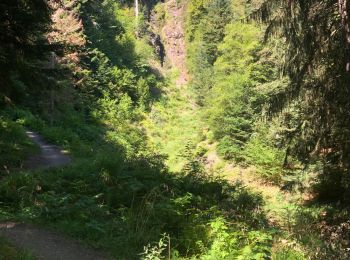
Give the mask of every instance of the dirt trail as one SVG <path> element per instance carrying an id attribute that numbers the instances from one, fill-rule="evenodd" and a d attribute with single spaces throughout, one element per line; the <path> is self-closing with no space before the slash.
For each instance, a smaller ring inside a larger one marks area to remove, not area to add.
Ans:
<path id="1" fill-rule="evenodd" d="M 25 160 L 23 167 L 26 169 L 32 169 L 30 170 L 41 168 L 45 168 L 56 167 L 60 166 L 65 165 L 71 162 L 71 158 L 63 153 L 61 149 L 54 145 L 48 144 L 41 136 L 34 132 L 29 130 L 25 132 L 29 138 L 36 144 L 40 147 L 41 153 L 38 155 L 31 156 L 26 162 Z"/>
<path id="2" fill-rule="evenodd" d="M 49 231 L 43 230 L 32 225 L 11 223 L 0 224 L 0 234 L 8 240 L 9 242 L 18 247 L 28 250 L 36 257 L 40 260 L 98 260 L 107 259 L 106 257 L 94 250 L 86 248 L 70 238 L 67 238 Z"/>
<path id="3" fill-rule="evenodd" d="M 108 259 L 100 253 L 88 248 L 84 247 L 74 240 L 53 232 L 32 225 L 15 223 L 0 223 L 0 235 L 2 236 L 15 246 L 29 251 L 32 255 L 41 260 L 93 260 Z M 65 155 L 59 147 L 49 144 L 38 134 L 31 131 L 26 131 L 29 138 L 40 147 L 41 153 L 38 155 L 34 155 L 24 162 L 24 168 L 32 170 L 42 168 L 47 168 L 63 166 L 71 162 L 71 158 L 67 155 Z"/>

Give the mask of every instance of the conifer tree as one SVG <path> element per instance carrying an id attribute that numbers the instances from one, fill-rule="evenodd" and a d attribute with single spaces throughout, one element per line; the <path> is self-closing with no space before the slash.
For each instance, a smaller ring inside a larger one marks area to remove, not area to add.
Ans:
<path id="1" fill-rule="evenodd" d="M 22 95 L 30 82 L 30 78 L 35 76 L 35 74 L 40 68 L 36 61 L 45 59 L 45 53 L 48 49 L 48 44 L 44 36 L 48 32 L 50 20 L 49 8 L 44 0 L 5 0 L 0 2 L 0 81 L 2 82 L 0 92 L 10 98 L 17 98 Z"/>
<path id="2" fill-rule="evenodd" d="M 293 133 L 294 145 L 294 153 L 306 161 L 320 160 L 323 164 L 319 194 L 328 198 L 349 198 L 350 152 L 349 136 L 350 122 L 349 117 L 350 97 L 350 76 L 347 71 L 350 57 L 349 40 L 348 2 L 343 0 L 311 1 L 281 1 L 269 0 L 264 2 L 253 16 L 268 23 L 266 34 L 269 38 L 279 36 L 287 41 L 285 70 L 291 81 L 282 98 L 280 94 L 274 104 L 278 106 L 288 106 L 292 101 L 297 100 L 300 112 L 298 117 L 299 125 Z"/>
<path id="3" fill-rule="evenodd" d="M 232 14 L 230 2 L 229 0 L 214 0 L 209 3 L 207 8 L 208 12 L 202 25 L 203 27 L 203 40 L 205 44 L 207 51 L 209 61 L 210 65 L 214 63 L 216 59 L 218 54 L 217 49 L 218 44 L 222 41 L 224 37 L 225 27 L 230 21 L 232 18 Z"/>

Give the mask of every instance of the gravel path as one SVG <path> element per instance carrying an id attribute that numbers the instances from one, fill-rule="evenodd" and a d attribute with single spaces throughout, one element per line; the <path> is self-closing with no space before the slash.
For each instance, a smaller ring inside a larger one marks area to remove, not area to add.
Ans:
<path id="1" fill-rule="evenodd" d="M 50 231 L 44 230 L 31 225 L 11 223 L 0 224 L 0 234 L 4 237 L 11 243 L 16 246 L 27 250 L 40 260 L 97 260 L 108 259 L 100 253 L 81 245 L 75 241 L 71 239 Z"/>
<path id="2" fill-rule="evenodd" d="M 54 145 L 49 144 L 38 134 L 34 132 L 30 131 L 26 131 L 27 136 L 36 144 L 40 147 L 41 153 L 38 155 L 31 156 L 28 160 L 24 162 L 24 169 L 33 169 L 44 168 L 55 167 L 65 165 L 71 162 L 71 158 L 63 153 L 61 149 Z"/>

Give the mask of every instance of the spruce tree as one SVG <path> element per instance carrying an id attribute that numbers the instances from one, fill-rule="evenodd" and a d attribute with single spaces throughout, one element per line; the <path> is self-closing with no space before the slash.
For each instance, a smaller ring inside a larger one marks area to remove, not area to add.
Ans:
<path id="1" fill-rule="evenodd" d="M 45 59 L 45 53 L 48 49 L 48 44 L 44 35 L 49 31 L 50 19 L 50 10 L 45 0 L 5 0 L 0 2 L 0 80 L 2 81 L 0 92 L 9 98 L 17 98 L 22 95 L 30 83 L 32 78 L 40 68 L 36 61 Z"/>

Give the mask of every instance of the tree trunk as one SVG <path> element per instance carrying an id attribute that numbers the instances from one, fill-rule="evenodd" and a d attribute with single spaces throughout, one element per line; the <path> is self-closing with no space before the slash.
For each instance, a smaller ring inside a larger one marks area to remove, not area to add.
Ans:
<path id="1" fill-rule="evenodd" d="M 137 38 L 139 34 L 139 32 L 138 34 L 139 28 L 139 0 L 135 0 L 135 34 Z"/>
<path id="2" fill-rule="evenodd" d="M 50 94 L 50 111 L 51 109 L 50 123 L 51 127 L 53 125 L 54 117 L 54 93 L 53 89 L 51 89 Z"/>
<path id="3" fill-rule="evenodd" d="M 350 46 L 350 28 L 348 12 L 347 7 L 347 0 L 338 0 L 339 10 L 341 16 L 343 28 L 344 28 L 346 37 L 346 41 L 349 48 Z M 350 71 L 350 59 L 349 59 L 346 66 L 346 69 L 349 73 Z"/>
<path id="4" fill-rule="evenodd" d="M 135 15 L 136 19 L 138 19 L 139 13 L 139 0 L 135 0 Z"/>

